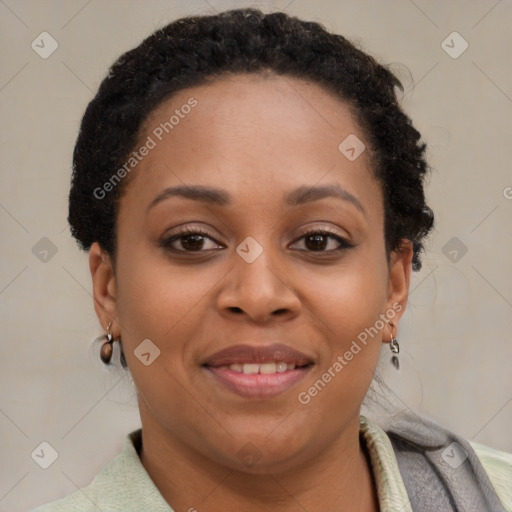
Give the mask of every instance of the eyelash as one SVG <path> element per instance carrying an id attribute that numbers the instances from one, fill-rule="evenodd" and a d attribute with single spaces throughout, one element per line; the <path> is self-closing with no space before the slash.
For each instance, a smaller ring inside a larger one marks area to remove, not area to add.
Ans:
<path id="1" fill-rule="evenodd" d="M 193 235 L 197 235 L 208 238 L 220 246 L 221 244 L 214 239 L 209 232 L 203 229 L 187 226 L 181 229 L 178 233 L 167 238 L 162 239 L 158 245 L 163 248 L 176 253 L 203 253 L 210 250 L 203 250 L 193 251 L 182 249 L 176 249 L 172 247 L 172 244 L 182 238 Z M 340 245 L 337 249 L 326 251 L 317 251 L 305 249 L 299 249 L 299 251 L 317 254 L 331 254 L 355 247 L 348 240 L 340 236 L 328 228 L 320 228 L 312 229 L 304 233 L 292 243 L 294 244 L 301 240 L 313 235 L 323 235 L 335 240 Z"/>

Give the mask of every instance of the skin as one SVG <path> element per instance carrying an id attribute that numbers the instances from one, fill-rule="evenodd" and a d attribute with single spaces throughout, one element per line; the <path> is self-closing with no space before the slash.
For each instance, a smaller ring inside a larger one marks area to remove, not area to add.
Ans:
<path id="1" fill-rule="evenodd" d="M 392 319 L 396 327 L 407 302 L 413 249 L 409 241 L 387 258 L 384 237 L 384 214 L 381 187 L 372 174 L 368 149 L 352 163 L 337 148 L 350 133 L 366 141 L 347 105 L 318 85 L 290 77 L 234 75 L 201 87 L 185 89 L 153 110 L 141 132 L 140 143 L 193 96 L 199 103 L 139 164 L 124 189 L 118 216 L 118 251 L 115 264 L 96 242 L 89 251 L 96 312 L 105 329 L 111 320 L 115 339 L 121 336 L 124 353 L 136 385 L 143 430 L 142 463 L 173 510 L 317 511 L 330 510 L 378 511 L 377 497 L 369 463 L 359 440 L 359 409 L 374 375 L 382 342 L 390 342 L 391 331 L 385 327 L 305 406 L 297 400 L 350 346 L 354 339 L 397 303 L 404 308 Z M 303 380 L 286 392 L 272 398 L 243 398 L 222 387 L 200 366 L 206 356 L 238 343 L 267 344 L 274 342 L 284 343 L 308 355 L 315 363 Z M 182 184 L 218 187 L 233 197 L 230 205 L 216 205 L 179 197 L 168 198 L 148 207 L 165 188 Z M 298 187 L 337 184 L 358 199 L 365 213 L 348 201 L 331 196 L 292 207 L 285 202 L 285 194 Z M 175 251 L 158 245 L 161 240 L 177 233 L 179 224 L 206 229 L 213 240 L 205 238 L 203 252 L 183 251 L 183 239 L 174 242 Z M 326 257 L 302 236 L 312 230 L 329 229 L 355 246 L 337 251 L 337 240 L 329 237 Z M 160 349 L 160 356 L 147 367 L 134 356 L 134 349 L 147 338 Z M 261 245 L 263 252 L 253 263 L 246 263 L 235 249 L 249 235 Z M 250 442 L 260 459 L 251 467 L 238 455 Z"/>

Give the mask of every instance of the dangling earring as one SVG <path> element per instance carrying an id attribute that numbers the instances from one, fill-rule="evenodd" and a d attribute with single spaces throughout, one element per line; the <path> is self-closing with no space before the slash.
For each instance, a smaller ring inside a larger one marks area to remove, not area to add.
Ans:
<path id="1" fill-rule="evenodd" d="M 400 347 L 397 339 L 394 337 L 392 329 L 394 326 L 393 322 L 390 321 L 389 324 L 390 332 L 391 334 L 390 349 L 393 354 L 391 361 L 396 370 L 400 370 L 400 365 L 398 356 L 400 349 Z"/>
<path id="2" fill-rule="evenodd" d="M 113 341 L 114 341 L 112 333 L 110 332 L 110 328 L 113 322 L 110 322 L 107 327 L 107 331 L 103 338 L 107 340 L 102 344 L 100 351 L 100 357 L 102 361 L 105 365 L 109 365 L 111 361 L 113 350 Z"/>

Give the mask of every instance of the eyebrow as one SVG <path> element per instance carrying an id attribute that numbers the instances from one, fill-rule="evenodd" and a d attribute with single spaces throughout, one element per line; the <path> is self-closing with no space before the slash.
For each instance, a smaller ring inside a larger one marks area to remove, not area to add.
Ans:
<path id="1" fill-rule="evenodd" d="M 226 192 L 221 190 L 205 186 L 195 185 L 196 186 L 186 185 L 179 185 L 181 186 L 169 187 L 164 190 L 152 200 L 147 209 L 148 211 L 155 206 L 155 205 L 168 198 L 177 196 L 192 200 L 205 202 L 209 204 L 214 204 L 224 206 L 231 204 L 231 196 Z"/>
<path id="2" fill-rule="evenodd" d="M 232 204 L 232 197 L 225 191 L 207 186 L 195 185 L 181 185 L 167 188 L 152 200 L 147 209 L 148 211 L 162 201 L 171 197 L 179 197 L 221 206 L 226 206 Z M 329 184 L 320 186 L 301 186 L 287 194 L 285 200 L 288 205 L 295 206 L 322 199 L 332 197 L 346 201 L 351 203 L 364 214 L 366 213 L 364 208 L 359 200 L 352 194 L 338 184 Z"/>
<path id="3" fill-rule="evenodd" d="M 302 186 L 289 193 L 286 199 L 287 204 L 294 206 L 300 205 L 309 202 L 331 197 L 337 198 L 351 203 L 364 214 L 366 213 L 364 208 L 360 201 L 351 193 L 337 184 L 328 184 L 320 186 Z"/>

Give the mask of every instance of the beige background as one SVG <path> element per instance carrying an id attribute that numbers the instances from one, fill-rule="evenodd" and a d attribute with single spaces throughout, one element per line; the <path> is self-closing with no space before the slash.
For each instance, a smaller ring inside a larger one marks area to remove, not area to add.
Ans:
<path id="1" fill-rule="evenodd" d="M 101 332 L 93 310 L 87 256 L 79 252 L 66 227 L 67 199 L 72 149 L 82 113 L 112 61 L 158 27 L 184 15 L 209 12 L 251 3 L 214 0 L 161 1 L 81 0 L 0 0 L 0 33 L 2 64 L 0 69 L 1 149 L 0 225 L 1 229 L 0 308 L 2 331 L 0 406 L 1 467 L 0 472 L 0 511 L 24 511 L 84 486 L 119 451 L 125 435 L 139 425 L 138 413 L 128 379 L 121 373 L 105 371 L 88 351 L 91 340 Z M 430 145 L 430 161 L 434 169 L 428 188 L 428 198 L 437 215 L 437 229 L 431 239 L 422 272 L 414 276 L 409 306 L 400 330 L 402 373 L 391 371 L 387 347 L 383 355 L 383 375 L 391 388 L 388 396 L 404 406 L 429 414 L 469 439 L 512 452 L 512 288 L 510 256 L 512 248 L 512 176 L 510 160 L 512 104 L 511 56 L 512 40 L 512 2 L 491 0 L 456 1 L 452 0 L 335 1 L 281 0 L 252 3 L 266 10 L 280 10 L 325 24 L 329 28 L 355 40 L 384 63 L 392 63 L 408 88 L 403 104 Z M 43 440 L 51 444 L 60 455 L 51 467 L 43 471 L 30 456 Z M 47 30 L 60 46 L 48 59 L 42 59 L 31 47 L 31 43 L 42 32 Z M 440 43 L 455 30 L 470 44 L 467 50 L 455 60 L 444 51 Z M 43 236 L 51 240 L 57 252 L 43 263 L 32 251 Z M 448 242 L 456 236 L 468 252 L 454 254 Z"/>

